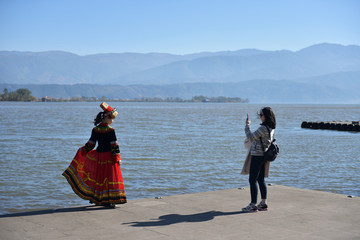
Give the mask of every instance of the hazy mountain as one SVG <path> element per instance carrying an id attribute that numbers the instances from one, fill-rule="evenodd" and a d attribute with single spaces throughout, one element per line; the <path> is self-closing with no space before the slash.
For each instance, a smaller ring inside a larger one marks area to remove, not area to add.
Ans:
<path id="1" fill-rule="evenodd" d="M 120 84 L 156 84 L 192 82 L 234 82 L 245 81 L 255 79 L 273 79 L 277 80 L 286 79 L 293 79 L 305 77 L 313 77 L 326 74 L 348 71 L 360 71 L 360 46 L 344 46 L 333 44 L 319 44 L 304 49 L 297 52 L 286 51 L 258 52 L 258 54 L 246 55 L 235 54 L 233 55 L 215 55 L 198 58 L 190 60 L 173 62 L 168 64 L 117 78 L 114 82 Z"/>
<path id="2" fill-rule="evenodd" d="M 140 54 L 134 53 L 112 54 L 101 54 L 84 56 L 80 56 L 65 52 L 51 51 L 49 52 L 41 52 L 37 53 L 29 52 L 0 52 L 0 82 L 13 83 L 26 83 L 47 84 L 58 83 L 63 84 L 86 83 L 108 83 L 110 79 L 118 77 L 125 74 L 143 70 L 178 60 L 181 57 L 168 54 Z"/>
<path id="3" fill-rule="evenodd" d="M 277 80 L 294 79 L 305 77 L 313 77 L 337 72 L 360 71 L 360 46 L 346 46 L 331 44 L 318 44 L 296 52 L 286 51 L 264 51 L 253 49 L 246 49 L 237 51 L 217 52 L 208 52 L 184 55 L 175 55 L 163 53 L 154 53 L 144 54 L 136 53 L 100 54 L 81 56 L 70 53 L 55 51 L 34 53 L 30 52 L 0 52 L 0 82 L 7 83 L 62 84 L 90 83 L 101 84 L 163 84 L 201 82 L 236 82 L 257 79 L 273 79 Z"/>
<path id="4" fill-rule="evenodd" d="M 252 49 L 245 49 L 243 50 L 228 52 L 216 52 L 214 53 L 208 52 L 184 55 L 175 55 L 163 53 L 150 53 L 146 54 L 136 53 L 120 53 L 98 54 L 82 56 L 66 52 L 59 51 L 37 52 L 18 52 L 0 51 L 0 82 L 5 83 L 23 83 L 46 84 L 69 84 L 84 83 L 107 84 L 122 76 L 133 73 L 142 71 L 174 62 L 199 58 L 217 55 L 223 55 L 227 56 L 236 55 L 250 56 L 262 53 L 263 51 Z"/>
<path id="5" fill-rule="evenodd" d="M 6 87 L 10 90 L 25 86 L 31 90 L 34 96 L 39 97 L 46 95 L 57 98 L 68 98 L 76 96 L 95 97 L 105 96 L 111 98 L 171 97 L 190 98 L 196 95 L 238 97 L 247 98 L 252 102 L 264 102 L 268 101 L 279 102 L 359 103 L 360 79 L 360 46 L 353 45 L 347 46 L 326 43 L 311 46 L 295 52 L 286 50 L 276 51 L 265 51 L 254 49 L 243 49 L 238 51 L 206 52 L 183 55 L 177 55 L 162 53 L 120 53 L 98 54 L 82 56 L 70 53 L 58 51 L 40 52 L 0 52 L 0 81 L 2 89 Z"/>
<path id="6" fill-rule="evenodd" d="M 223 96 L 247 98 L 253 103 L 327 103 L 332 104 L 347 103 L 360 104 L 360 71 L 358 72 L 352 72 L 338 73 L 315 77 L 298 79 L 297 81 L 283 80 L 274 80 L 268 79 L 247 81 L 235 83 L 190 83 L 159 85 L 105 85 L 83 84 L 68 85 L 52 84 L 43 85 L 33 84 L 0 84 L 0 89 L 7 88 L 10 92 L 20 88 L 28 88 L 32 93 L 36 97 L 50 96 L 54 98 L 89 97 L 95 97 L 99 98 L 103 96 L 110 98 L 126 99 L 126 98 L 159 97 L 164 99 L 169 97 L 186 99 L 190 99 L 194 96 L 201 95 L 211 97 Z"/>
<path id="7" fill-rule="evenodd" d="M 304 57 L 288 51 L 280 51 L 257 55 L 245 56 L 215 56 L 198 58 L 193 60 L 179 61 L 124 76 L 117 79 L 113 82 L 121 84 L 164 84 L 190 82 L 236 82 L 262 78 L 267 79 L 292 79 L 294 78 L 314 76 L 324 73 L 324 71 L 320 71 L 313 63 L 308 63 Z"/>

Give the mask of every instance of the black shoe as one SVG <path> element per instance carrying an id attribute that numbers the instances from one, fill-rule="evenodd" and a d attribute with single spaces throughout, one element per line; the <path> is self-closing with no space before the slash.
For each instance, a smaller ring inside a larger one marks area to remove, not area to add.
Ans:
<path id="1" fill-rule="evenodd" d="M 115 208 L 115 204 L 113 203 L 103 203 L 100 205 L 108 208 Z"/>
<path id="2" fill-rule="evenodd" d="M 268 207 L 266 203 L 261 203 L 256 206 L 259 212 L 260 211 L 267 211 L 268 209 Z"/>

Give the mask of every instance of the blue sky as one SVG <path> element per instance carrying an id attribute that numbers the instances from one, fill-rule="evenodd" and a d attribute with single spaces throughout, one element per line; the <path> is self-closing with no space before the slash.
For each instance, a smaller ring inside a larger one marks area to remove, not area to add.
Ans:
<path id="1" fill-rule="evenodd" d="M 346 45 L 354 44 L 360 46 L 360 1 L 356 0 L 116 0 L 0 0 L 0 50 L 33 51 L 61 50 L 83 55 L 99 53 L 108 53 L 137 52 L 142 53 L 157 52 L 179 54 L 184 54 L 208 51 L 216 51 L 237 50 L 247 48 L 255 48 L 263 50 L 280 50 L 284 49 L 296 51 L 311 45 L 325 42 Z"/>

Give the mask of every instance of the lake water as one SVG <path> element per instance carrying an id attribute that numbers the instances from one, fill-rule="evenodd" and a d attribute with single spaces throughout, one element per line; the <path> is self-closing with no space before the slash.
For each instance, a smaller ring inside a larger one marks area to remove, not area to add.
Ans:
<path id="1" fill-rule="evenodd" d="M 263 105 L 252 104 L 214 103 L 111 103 L 110 105 L 119 109 L 119 115 L 112 125 L 116 130 L 122 157 L 122 170 L 128 199 L 150 198 L 171 195 L 243 187 L 248 187 L 248 176 L 240 174 L 246 151 L 242 145 L 245 138 L 244 125 L 247 112 L 252 120 L 251 130 L 255 130 L 261 122 L 256 113 Z M 0 176 L 0 214 L 49 208 L 67 207 L 77 205 L 87 205 L 88 201 L 80 199 L 72 190 L 62 174 L 73 158 L 78 148 L 88 141 L 91 132 L 93 119 L 100 110 L 99 103 L 34 103 L 0 102 L 0 161 L 1 165 Z M 360 120 L 360 105 L 271 105 L 277 117 L 277 126 L 275 137 L 280 147 L 281 154 L 271 166 L 268 183 L 278 184 L 350 195 L 360 196 L 360 159 L 359 155 L 360 133 L 325 130 L 313 130 L 300 128 L 302 121 L 311 121 Z M 248 198 L 238 205 L 248 204 Z"/>

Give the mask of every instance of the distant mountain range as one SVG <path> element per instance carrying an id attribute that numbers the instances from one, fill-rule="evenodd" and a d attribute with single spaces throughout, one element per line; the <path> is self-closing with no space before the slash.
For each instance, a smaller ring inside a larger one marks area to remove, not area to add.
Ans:
<path id="1" fill-rule="evenodd" d="M 100 54 L 81 56 L 70 53 L 58 51 L 40 52 L 12 52 L 4 51 L 0 52 L 0 87 L 10 90 L 26 86 L 36 97 L 45 96 L 68 98 L 75 96 L 98 97 L 105 96 L 110 98 L 171 97 L 190 98 L 196 95 L 237 97 L 246 98 L 253 102 L 326 103 L 360 103 L 360 46 L 353 45 L 347 46 L 325 43 L 311 46 L 295 52 L 285 50 L 279 51 L 265 51 L 254 49 L 245 49 L 237 51 L 217 52 L 208 52 L 184 55 L 175 55 L 163 53 L 155 53 L 143 54 L 138 53 Z"/>

